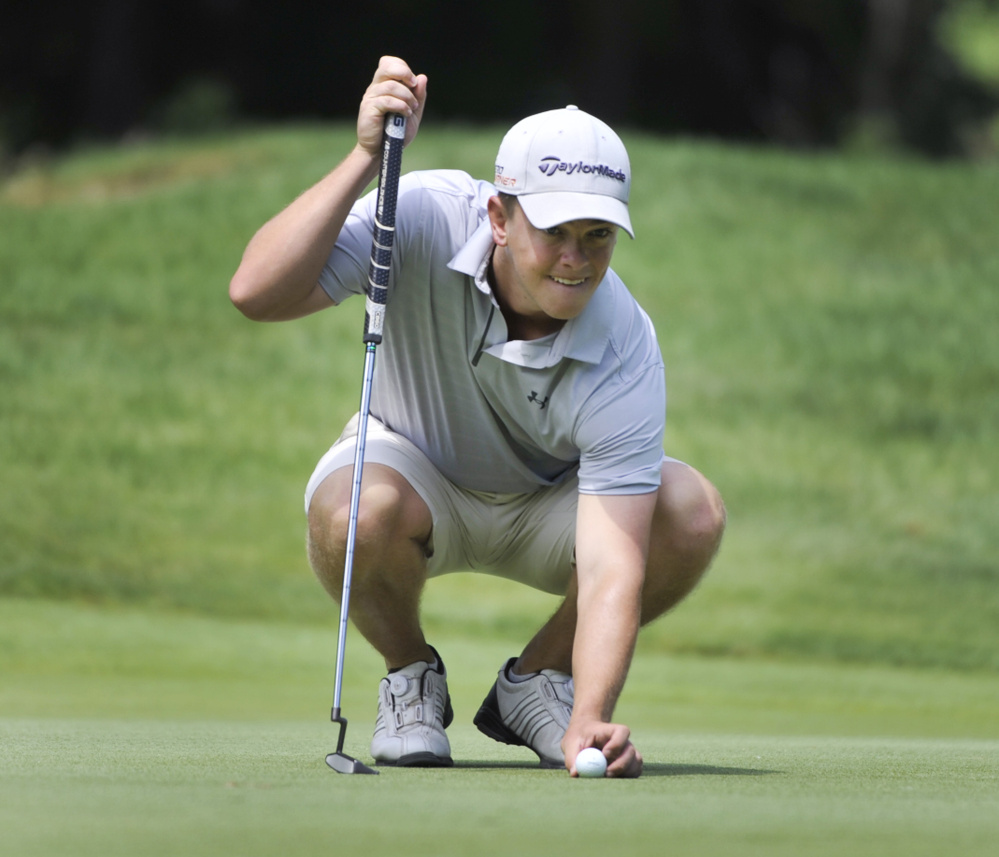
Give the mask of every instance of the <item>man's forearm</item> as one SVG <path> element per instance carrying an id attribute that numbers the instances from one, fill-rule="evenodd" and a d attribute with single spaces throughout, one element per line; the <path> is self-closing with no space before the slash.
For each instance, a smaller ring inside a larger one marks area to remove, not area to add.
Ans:
<path id="1" fill-rule="evenodd" d="M 633 571 L 606 575 L 606 579 L 596 580 L 588 584 L 581 583 L 577 604 L 577 625 L 573 650 L 573 672 L 575 689 L 574 716 L 584 719 L 593 719 L 610 722 L 630 666 L 640 624 L 641 606 L 641 573 Z"/>
<path id="2" fill-rule="evenodd" d="M 577 621 L 573 647 L 573 673 L 576 690 L 574 717 L 595 719 L 609 722 L 629 669 L 641 620 L 641 601 L 650 526 L 655 494 L 616 496 L 580 495 L 577 528 Z"/>

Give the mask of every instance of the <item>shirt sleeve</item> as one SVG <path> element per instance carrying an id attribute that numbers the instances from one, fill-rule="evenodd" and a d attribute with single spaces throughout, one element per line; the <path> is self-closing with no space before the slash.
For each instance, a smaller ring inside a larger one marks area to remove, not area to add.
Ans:
<path id="1" fill-rule="evenodd" d="M 319 284 L 336 305 L 341 303 L 350 296 L 364 294 L 367 279 L 374 225 L 374 213 L 376 201 L 376 191 L 371 191 L 356 202 L 349 213 L 335 245 L 320 275 Z"/>
<path id="2" fill-rule="evenodd" d="M 457 170 L 412 171 L 401 177 L 398 190 L 392 268 L 389 285 L 390 296 L 409 253 L 425 251 L 427 235 L 434 231 L 428 221 L 436 218 L 443 221 L 444 234 L 455 232 L 460 247 L 473 233 L 481 217 L 479 210 L 491 193 L 491 186 Z M 318 284 L 337 305 L 352 295 L 364 295 L 367 284 L 377 201 L 377 190 L 371 190 L 354 204 L 320 275 Z"/>
<path id="3" fill-rule="evenodd" d="M 666 394 L 664 369 L 654 333 L 651 342 L 644 346 L 645 356 L 634 369 L 620 368 L 610 383 L 603 384 L 582 409 L 576 428 L 576 437 L 580 450 L 579 491 L 588 494 L 639 494 L 653 492 L 660 486 L 662 465 L 665 458 L 663 439 L 665 426 Z"/>

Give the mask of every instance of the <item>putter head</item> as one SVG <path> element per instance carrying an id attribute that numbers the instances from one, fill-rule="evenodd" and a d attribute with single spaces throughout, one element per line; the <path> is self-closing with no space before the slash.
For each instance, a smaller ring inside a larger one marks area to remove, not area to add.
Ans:
<path id="1" fill-rule="evenodd" d="M 377 775 L 379 772 L 369 767 L 358 760 L 348 755 L 341 752 L 330 753 L 326 757 L 326 762 L 328 766 L 338 773 L 349 774 L 372 774 Z"/>
<path id="2" fill-rule="evenodd" d="M 344 753 L 343 748 L 347 723 L 346 718 L 341 717 L 339 707 L 334 707 L 331 713 L 331 721 L 340 725 L 336 751 L 327 755 L 326 760 L 327 765 L 338 773 L 351 774 L 372 774 L 377 775 L 379 772 L 369 767 L 358 760 Z"/>

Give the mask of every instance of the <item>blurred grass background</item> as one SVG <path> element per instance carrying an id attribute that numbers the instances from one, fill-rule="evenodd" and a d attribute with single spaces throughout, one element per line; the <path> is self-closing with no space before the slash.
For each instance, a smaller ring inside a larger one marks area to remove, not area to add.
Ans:
<path id="1" fill-rule="evenodd" d="M 870 154 L 799 154 L 625 134 L 637 178 L 632 197 L 638 240 L 621 242 L 613 264 L 655 320 L 667 366 L 669 401 L 666 448 L 712 477 L 727 500 L 731 523 L 718 563 L 698 592 L 671 617 L 643 632 L 646 651 L 732 657 L 764 656 L 995 671 L 999 666 L 999 455 L 999 345 L 993 332 L 999 315 L 999 166 L 993 162 L 937 164 Z M 82 151 L 12 173 L 0 186 L 0 594 L 17 599 L 55 599 L 307 624 L 332 622 L 333 607 L 313 580 L 304 556 L 301 493 L 311 468 L 357 405 L 362 354 L 360 304 L 284 325 L 253 325 L 231 308 L 225 289 L 248 239 L 260 224 L 332 167 L 353 141 L 349 126 L 329 125 L 250 130 L 202 140 L 170 140 Z M 461 575 L 431 584 L 426 599 L 427 628 L 526 637 L 555 602 L 502 582 Z M 487 179 L 501 128 L 478 129 L 426 127 L 405 156 L 406 170 L 455 166 Z"/>

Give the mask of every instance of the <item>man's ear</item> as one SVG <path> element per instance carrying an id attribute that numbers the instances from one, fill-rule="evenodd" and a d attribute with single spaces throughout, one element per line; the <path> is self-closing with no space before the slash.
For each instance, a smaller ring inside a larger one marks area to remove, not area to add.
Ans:
<path id="1" fill-rule="evenodd" d="M 505 208 L 499 197 L 495 195 L 489 198 L 487 205 L 487 211 L 491 226 L 492 237 L 495 244 L 499 246 L 506 246 L 507 242 L 507 227 L 509 219 Z"/>

